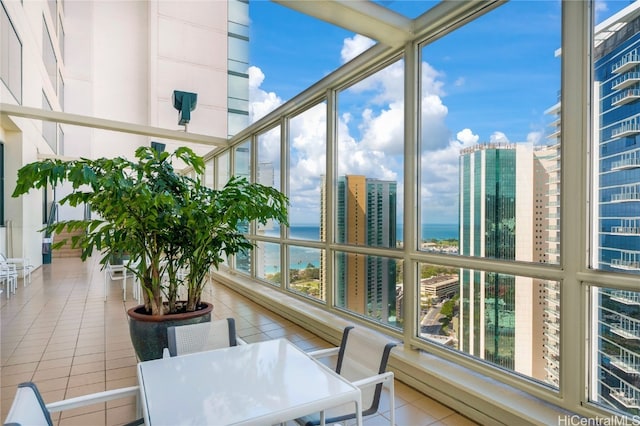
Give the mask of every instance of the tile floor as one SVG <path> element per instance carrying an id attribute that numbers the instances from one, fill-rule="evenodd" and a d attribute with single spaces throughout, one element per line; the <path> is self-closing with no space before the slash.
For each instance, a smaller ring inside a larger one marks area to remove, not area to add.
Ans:
<path id="1" fill-rule="evenodd" d="M 18 383 L 25 381 L 35 381 L 47 403 L 99 391 L 136 385 L 136 358 L 129 338 L 126 309 L 134 305 L 129 288 L 126 302 L 122 301 L 121 281 L 110 282 L 106 303 L 103 297 L 104 277 L 96 258 L 83 263 L 79 259 L 55 258 L 51 264 L 42 266 L 32 273 L 32 282 L 24 287 L 21 279 L 18 284 L 17 293 L 7 300 L 4 294 L 0 295 L 1 419 L 5 418 L 9 409 Z M 305 350 L 329 347 L 328 343 L 287 320 L 259 306 L 226 287 L 213 285 L 205 290 L 204 299 L 214 304 L 214 318 L 235 317 L 238 335 L 249 343 L 284 336 Z M 433 425 L 472 425 L 476 424 L 436 401 L 401 383 L 396 381 L 396 424 L 410 426 Z M 61 426 L 74 425 L 94 426 L 122 424 L 135 419 L 135 402 L 133 397 L 54 414 L 54 423 Z M 380 412 L 365 419 L 365 426 L 388 425 L 388 398 L 382 400 Z"/>

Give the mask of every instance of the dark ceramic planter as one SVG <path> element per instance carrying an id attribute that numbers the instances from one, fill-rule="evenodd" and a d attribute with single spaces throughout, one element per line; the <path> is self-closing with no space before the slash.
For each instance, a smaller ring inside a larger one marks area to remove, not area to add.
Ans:
<path id="1" fill-rule="evenodd" d="M 212 304 L 206 302 L 202 302 L 202 308 L 192 312 L 154 316 L 146 314 L 144 310 L 144 305 L 139 305 L 135 307 L 128 309 L 129 325 L 131 339 L 137 356 L 140 361 L 145 361 L 155 359 L 162 358 L 163 348 L 168 347 L 167 338 L 167 328 L 173 326 L 178 326 L 211 321 Z"/>

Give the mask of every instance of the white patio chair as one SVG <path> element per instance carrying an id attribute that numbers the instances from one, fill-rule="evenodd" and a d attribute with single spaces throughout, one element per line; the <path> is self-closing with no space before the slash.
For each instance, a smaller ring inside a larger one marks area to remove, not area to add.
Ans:
<path id="1" fill-rule="evenodd" d="M 309 355 L 319 358 L 337 355 L 335 371 L 361 389 L 362 399 L 362 416 L 374 415 L 378 410 L 383 385 L 387 385 L 389 390 L 390 424 L 395 426 L 394 381 L 393 372 L 385 372 L 391 349 L 397 345 L 369 334 L 362 330 L 349 326 L 344 329 L 341 345 L 338 347 L 309 352 Z M 347 404 L 330 409 L 325 412 L 325 422 L 329 424 L 351 419 L 356 417 L 353 404 Z M 317 425 L 321 423 L 320 413 L 315 413 L 295 420 L 298 424 L 306 426 Z"/>
<path id="2" fill-rule="evenodd" d="M 168 348 L 163 351 L 163 357 L 184 355 L 205 350 L 210 350 L 245 344 L 245 342 L 236 335 L 235 321 L 232 317 L 224 319 L 180 326 L 167 327 Z"/>
<path id="3" fill-rule="evenodd" d="M 5 287 L 6 297 L 8 300 L 12 294 L 15 294 L 17 287 L 18 274 L 15 265 L 7 263 L 0 262 L 0 283 L 4 284 Z"/>
<path id="4" fill-rule="evenodd" d="M 111 264 L 110 262 L 106 262 L 104 269 L 104 301 L 107 301 L 108 287 L 111 281 L 122 281 L 123 297 L 123 301 L 126 301 L 127 272 L 126 267 L 122 264 Z"/>
<path id="5" fill-rule="evenodd" d="M 50 413 L 67 410 L 130 396 L 136 396 L 136 401 L 139 398 L 139 387 L 137 386 L 112 390 L 86 395 L 57 402 L 46 404 L 36 386 L 32 381 L 19 384 L 11 407 L 3 425 L 53 426 L 53 422 Z M 138 425 L 143 424 L 143 418 L 139 419 L 127 425 Z M 140 405 L 136 402 L 137 409 L 140 411 Z M 139 411 L 137 416 L 141 415 Z"/>
<path id="6" fill-rule="evenodd" d="M 33 265 L 30 264 L 30 260 L 24 257 L 20 258 L 8 258 L 0 253 L 0 263 L 6 263 L 15 265 L 16 270 L 22 273 L 23 282 L 23 286 L 26 286 L 26 282 L 31 283 L 31 270 L 33 269 Z"/>

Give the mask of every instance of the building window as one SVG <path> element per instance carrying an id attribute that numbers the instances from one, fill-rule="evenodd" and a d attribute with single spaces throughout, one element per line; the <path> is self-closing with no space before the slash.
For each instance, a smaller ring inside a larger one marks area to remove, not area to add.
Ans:
<path id="1" fill-rule="evenodd" d="M 57 66 L 57 61 L 56 56 L 54 50 L 52 39 L 48 27 L 43 17 L 43 61 L 52 86 L 55 92 L 56 91 L 57 75 L 58 75 Z"/>
<path id="2" fill-rule="evenodd" d="M 3 4 L 2 5 L 2 13 L 0 25 L 0 78 L 20 105 L 22 102 L 22 44 Z"/>
<path id="3" fill-rule="evenodd" d="M 249 2 L 245 0 L 228 0 L 228 35 L 227 39 L 228 45 L 228 124 L 227 129 L 228 135 L 232 136 L 246 127 L 249 123 L 249 91 L 248 87 L 249 77 L 248 73 L 249 63 Z"/>
<path id="4" fill-rule="evenodd" d="M 55 154 L 57 151 L 57 123 L 50 121 L 42 121 L 42 134 L 44 139 L 51 148 Z M 52 111 L 51 105 L 43 91 L 42 98 L 42 109 L 46 111 Z"/>

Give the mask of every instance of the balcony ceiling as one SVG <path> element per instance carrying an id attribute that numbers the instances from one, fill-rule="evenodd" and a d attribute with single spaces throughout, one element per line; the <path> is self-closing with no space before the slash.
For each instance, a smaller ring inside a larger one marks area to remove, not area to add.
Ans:
<path id="1" fill-rule="evenodd" d="M 321 1 L 311 0 L 272 0 L 276 3 L 305 14 L 354 32 L 368 37 L 388 46 L 395 47 L 401 46 L 412 38 L 413 31 L 413 20 L 369 0 L 325 0 Z"/>

